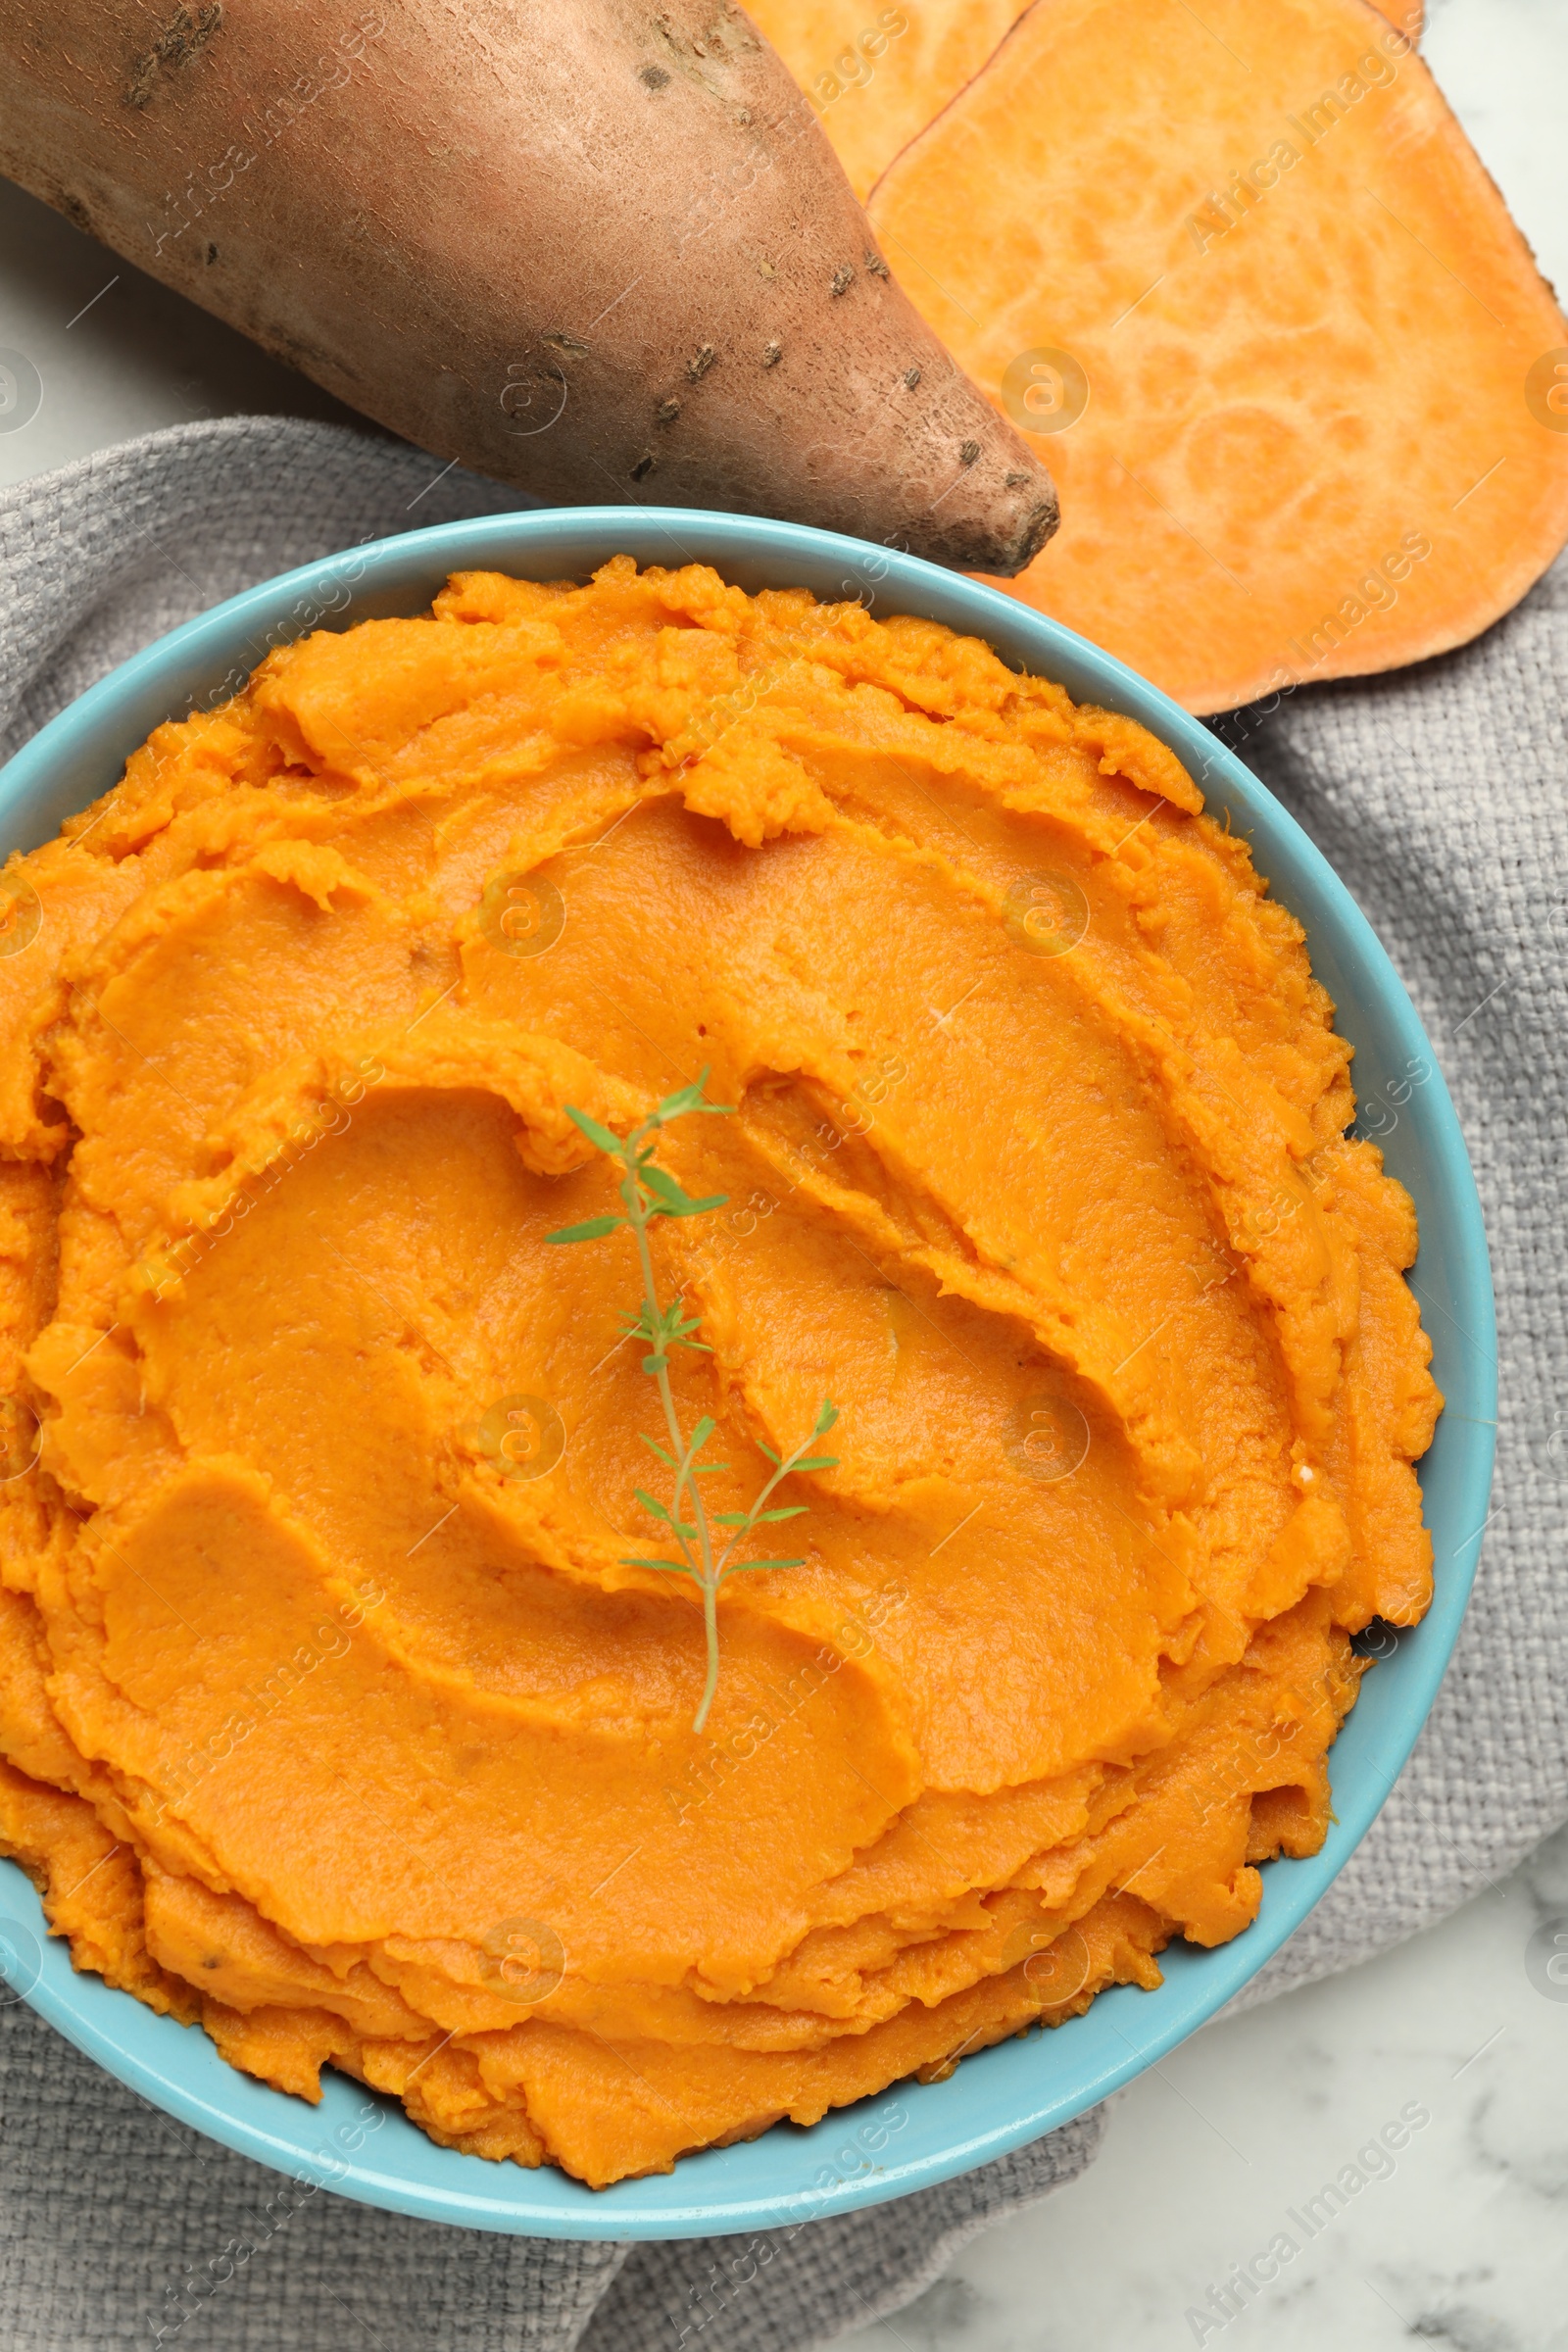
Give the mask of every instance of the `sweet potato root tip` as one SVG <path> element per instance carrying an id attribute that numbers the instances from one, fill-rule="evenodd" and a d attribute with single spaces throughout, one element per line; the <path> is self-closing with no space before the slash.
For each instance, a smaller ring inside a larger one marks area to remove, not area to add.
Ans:
<path id="1" fill-rule="evenodd" d="M 1010 578 L 1024 571 L 1056 532 L 1060 519 L 1058 505 L 1054 492 L 1030 510 L 1024 517 L 1007 565 L 999 568 L 997 576 Z"/>
<path id="2" fill-rule="evenodd" d="M 0 15 L 0 169 L 144 268 L 399 434 L 547 499 L 629 498 L 770 513 L 999 574 L 1015 570 L 1054 503 L 1042 457 L 958 370 L 892 275 L 829 144 L 779 61 L 729 0 L 672 0 L 652 19 L 631 0 L 532 1 L 474 25 L 443 0 L 188 0 L 166 16 L 128 0 L 33 0 Z M 900 378 L 918 400 L 888 400 Z"/>

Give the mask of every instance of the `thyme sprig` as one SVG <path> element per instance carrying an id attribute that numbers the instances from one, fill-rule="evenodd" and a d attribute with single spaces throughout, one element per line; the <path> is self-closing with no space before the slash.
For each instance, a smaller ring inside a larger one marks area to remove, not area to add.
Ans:
<path id="1" fill-rule="evenodd" d="M 548 1235 L 551 1244 L 571 1244 L 600 1239 L 626 1225 L 633 1233 L 643 1287 L 640 1307 L 623 1317 L 627 1336 L 646 1346 L 642 1371 L 656 1381 L 669 1445 L 643 1434 L 643 1443 L 673 1475 L 673 1492 L 668 1505 L 639 1486 L 635 1497 L 678 1545 L 679 1558 L 635 1556 L 620 1563 L 692 1578 L 701 1590 L 707 1643 L 707 1677 L 692 1730 L 704 1731 L 716 1687 L 718 1668 L 716 1598 L 723 1582 L 735 1574 L 801 1566 L 802 1557 L 736 1558 L 734 1554 L 756 1528 L 800 1516 L 808 1506 L 793 1502 L 767 1507 L 771 1496 L 790 1474 L 836 1468 L 838 1457 L 810 1452 L 839 1418 L 835 1404 L 824 1398 L 809 1434 L 787 1457 L 760 1446 L 774 1469 L 746 1510 L 709 1512 L 698 1481 L 731 1466 L 698 1459 L 717 1430 L 715 1419 L 705 1414 L 685 1438 L 668 1376 L 673 1348 L 710 1352 L 680 1294 L 661 1304 L 648 1236 L 651 1225 L 661 1217 L 688 1218 L 721 1207 L 728 1195 L 693 1199 L 655 1158 L 659 1132 L 676 1118 L 694 1114 L 730 1115 L 735 1107 L 704 1101 L 707 1068 L 696 1082 L 668 1095 L 623 1138 L 568 1103 L 566 1114 L 590 1143 L 620 1166 L 623 1213 L 594 1217 Z M 731 1531 L 723 1541 L 714 1530 Z"/>

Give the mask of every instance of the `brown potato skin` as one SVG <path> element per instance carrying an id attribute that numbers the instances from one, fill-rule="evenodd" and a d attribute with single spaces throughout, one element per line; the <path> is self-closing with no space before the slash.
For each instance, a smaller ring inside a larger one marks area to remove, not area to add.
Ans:
<path id="1" fill-rule="evenodd" d="M 0 169 L 103 241 L 403 437 L 555 502 L 632 502 L 761 512 L 892 544 L 948 564 L 1011 575 L 1055 527 L 1055 493 L 1037 458 L 960 371 L 887 271 L 868 223 L 806 101 L 743 12 L 717 0 L 193 0 L 172 9 L 125 0 L 12 0 L 0 15 Z"/>

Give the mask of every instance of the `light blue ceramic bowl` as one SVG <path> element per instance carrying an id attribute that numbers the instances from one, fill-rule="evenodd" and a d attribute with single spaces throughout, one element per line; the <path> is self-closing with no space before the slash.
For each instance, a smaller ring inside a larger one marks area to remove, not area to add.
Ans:
<path id="1" fill-rule="evenodd" d="M 1079 2021 L 967 2058 L 944 2083 L 901 2086 L 804 2130 L 780 2125 L 754 2142 L 682 2159 L 670 2178 L 629 2180 L 597 2195 L 559 2174 L 487 2163 L 437 2148 L 388 2105 L 368 2132 L 363 2089 L 334 2076 L 315 2110 L 230 2070 L 207 2039 L 72 1969 L 65 1945 L 48 1938 L 34 1890 L 16 1866 L 0 1863 L 0 1937 L 11 1945 L 10 1984 L 72 2041 L 170 2115 L 266 2165 L 374 2205 L 454 2224 L 560 2237 L 653 2238 L 771 2229 L 898 2197 L 987 2162 L 1071 2120 L 1157 2060 L 1215 2013 L 1262 1965 L 1318 1900 L 1378 1813 L 1421 1728 L 1456 1639 L 1487 1517 L 1495 1414 L 1494 1320 L 1485 1231 L 1465 1146 L 1430 1044 L 1393 966 L 1355 904 L 1305 835 L 1241 762 L 1194 718 L 1112 658 L 1006 596 L 914 559 L 800 526 L 724 514 L 606 508 L 519 513 L 416 531 L 306 566 L 231 600 L 170 634 L 79 698 L 0 773 L 0 852 L 36 845 L 108 787 L 156 723 L 220 698 L 272 647 L 315 628 L 422 611 L 453 568 L 492 567 L 545 579 L 584 575 L 616 551 L 648 564 L 707 563 L 747 589 L 805 584 L 824 599 L 860 596 L 877 612 L 921 614 L 989 641 L 1013 665 L 1061 682 L 1075 698 L 1132 715 L 1167 743 L 1253 846 L 1259 870 L 1306 928 L 1312 961 L 1355 1049 L 1358 1094 L 1381 1096 L 1378 1121 L 1389 1167 L 1412 1193 L 1422 1229 L 1417 1280 L 1446 1410 L 1420 1475 L 1436 1552 L 1436 1597 L 1428 1615 L 1371 1674 L 1331 1758 L 1337 1818 L 1318 1856 L 1268 1865 L 1260 1918 L 1242 1937 L 1212 1952 L 1173 1945 L 1160 1990 L 1111 1989 Z M 1409 1089 L 1406 1074 L 1424 1064 L 1433 1075 Z"/>

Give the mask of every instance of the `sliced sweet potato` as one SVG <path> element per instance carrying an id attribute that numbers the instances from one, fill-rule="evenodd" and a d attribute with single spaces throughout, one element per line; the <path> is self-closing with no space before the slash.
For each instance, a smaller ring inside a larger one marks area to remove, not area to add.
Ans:
<path id="1" fill-rule="evenodd" d="M 1047 564 L 1031 566 L 1012 591 L 1130 661 L 1197 711 L 1223 710 L 1293 681 L 1380 671 L 1468 641 L 1519 599 L 1568 536 L 1568 327 L 1496 192 L 1405 36 L 1360 0 L 1206 0 L 1197 13 L 1170 0 L 1037 0 L 985 68 L 884 175 L 870 214 L 927 316 L 973 375 L 1051 457 L 1067 519 Z"/>
<path id="2" fill-rule="evenodd" d="M 1031 0 L 904 0 L 903 6 L 871 7 L 866 0 L 754 0 L 748 12 L 804 89 L 862 202 L 896 157 L 985 66 Z M 1388 21 L 1417 39 L 1423 25 L 1422 0 L 1371 0 Z"/>
<path id="3" fill-rule="evenodd" d="M 898 6 L 873 6 L 870 0 L 754 0 L 748 12 L 803 87 L 861 201 L 890 163 L 986 64 L 1030 0 L 905 0 Z"/>
<path id="4" fill-rule="evenodd" d="M 810 108 L 733 0 L 527 0 L 478 10 L 420 0 L 30 0 L 0 11 L 0 168 L 103 240 L 401 434 L 547 498 L 715 506 L 770 513 L 906 545 L 945 562 L 1016 569 L 1043 543 L 1055 517 L 1050 482 L 1032 450 L 959 373 L 894 280 Z"/>

